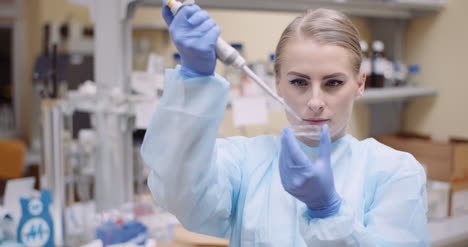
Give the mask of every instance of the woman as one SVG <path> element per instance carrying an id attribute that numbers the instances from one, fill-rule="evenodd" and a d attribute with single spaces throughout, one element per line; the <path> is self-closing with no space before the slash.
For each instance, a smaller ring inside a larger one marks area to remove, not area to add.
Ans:
<path id="1" fill-rule="evenodd" d="M 182 57 L 181 66 L 166 71 L 164 95 L 154 114 L 150 127 L 147 131 L 141 152 L 145 161 L 152 169 L 148 183 L 156 202 L 173 213 L 188 230 L 229 239 L 232 246 L 429 246 L 426 216 L 425 174 L 423 168 L 410 154 L 396 151 L 372 139 L 359 141 L 346 133 L 346 126 L 351 114 L 354 101 L 363 94 L 365 75 L 359 71 L 361 60 L 358 31 L 346 16 L 337 11 L 321 9 L 307 12 L 294 20 L 283 33 L 276 50 L 275 70 L 278 93 L 301 116 L 299 121 L 287 114 L 290 124 L 322 126 L 320 141 L 304 138 L 296 139 L 290 129 L 286 128 L 280 136 L 259 136 L 254 138 L 236 137 L 216 140 L 218 128 L 223 118 L 228 96 L 229 83 L 214 73 L 216 61 L 215 46 L 220 30 L 213 20 L 196 5 L 184 6 L 175 17 L 163 4 L 163 14 L 174 42 Z M 318 153 L 317 161 L 310 161 L 305 153 Z"/>

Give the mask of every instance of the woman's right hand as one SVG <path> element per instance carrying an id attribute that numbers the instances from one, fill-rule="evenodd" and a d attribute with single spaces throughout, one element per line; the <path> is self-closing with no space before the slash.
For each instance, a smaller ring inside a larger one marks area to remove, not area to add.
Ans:
<path id="1" fill-rule="evenodd" d="M 216 53 L 215 51 L 217 39 L 220 34 L 220 29 L 215 22 L 206 11 L 201 10 L 199 6 L 195 4 L 182 6 L 174 17 L 171 12 L 170 8 L 166 6 L 167 0 L 163 0 L 162 13 L 164 19 L 169 27 L 169 31 L 172 39 L 181 56 L 181 74 L 188 78 L 207 76 L 213 75 L 216 64 Z"/>

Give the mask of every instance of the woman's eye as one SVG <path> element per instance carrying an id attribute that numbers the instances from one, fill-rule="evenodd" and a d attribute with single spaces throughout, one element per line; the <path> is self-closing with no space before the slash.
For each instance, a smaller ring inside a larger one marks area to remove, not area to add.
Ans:
<path id="1" fill-rule="evenodd" d="M 292 79 L 294 80 L 290 80 L 290 83 L 296 86 L 307 86 L 307 81 L 303 79 Z"/>
<path id="2" fill-rule="evenodd" d="M 341 85 L 345 82 L 344 81 L 338 80 L 330 80 L 326 82 L 326 86 L 332 87 L 336 87 Z"/>

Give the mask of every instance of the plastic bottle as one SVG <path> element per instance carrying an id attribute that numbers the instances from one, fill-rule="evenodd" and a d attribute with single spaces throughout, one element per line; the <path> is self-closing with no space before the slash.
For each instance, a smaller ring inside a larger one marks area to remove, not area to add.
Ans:
<path id="1" fill-rule="evenodd" d="M 181 58 L 180 54 L 176 52 L 177 53 L 173 53 L 173 62 L 172 67 L 174 68 L 179 64 L 181 63 Z"/>
<path id="2" fill-rule="evenodd" d="M 384 75 L 385 64 L 384 53 L 384 44 L 383 42 L 379 40 L 375 40 L 372 44 L 373 53 L 372 56 L 372 70 L 370 80 L 369 87 L 377 88 L 381 88 L 384 87 L 385 78 Z"/>
<path id="3" fill-rule="evenodd" d="M 398 87 L 401 86 L 405 86 L 407 83 L 408 69 L 406 65 L 401 61 L 395 61 L 393 62 L 394 78 L 394 86 Z"/>
<path id="4" fill-rule="evenodd" d="M 408 66 L 408 70 L 407 85 L 410 86 L 416 86 L 420 83 L 419 79 L 420 69 L 419 65 L 417 65 L 413 64 L 413 65 Z"/>
<path id="5" fill-rule="evenodd" d="M 362 54 L 361 71 L 361 72 L 365 73 L 367 77 L 366 78 L 365 87 L 368 88 L 370 83 L 370 79 L 372 71 L 372 68 L 371 61 L 369 58 L 368 45 L 367 41 L 361 39 L 360 44 Z"/>

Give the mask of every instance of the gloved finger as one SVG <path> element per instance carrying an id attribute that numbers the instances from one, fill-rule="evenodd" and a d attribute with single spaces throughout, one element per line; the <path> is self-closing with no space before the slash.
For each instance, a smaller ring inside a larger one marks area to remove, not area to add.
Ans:
<path id="1" fill-rule="evenodd" d="M 289 168 L 299 168 L 308 166 L 310 164 L 310 160 L 307 156 L 302 150 L 300 146 L 291 129 L 288 127 L 289 128 L 284 128 L 281 135 L 281 143 L 282 152 L 284 151 L 285 154 L 289 154 L 289 156 L 293 161 L 292 163 L 291 161 L 292 167 Z"/>
<path id="2" fill-rule="evenodd" d="M 206 39 L 210 41 L 212 41 L 213 46 L 216 46 L 216 41 L 218 38 L 221 32 L 221 31 L 218 25 L 215 24 L 206 34 Z"/>
<path id="3" fill-rule="evenodd" d="M 170 9 L 166 4 L 167 4 L 168 0 L 163 0 L 162 3 L 162 14 L 163 18 L 168 26 L 171 24 L 174 18 L 174 17 Z"/>
<path id="4" fill-rule="evenodd" d="M 186 5 L 182 7 L 174 17 L 173 22 L 171 25 L 171 27 L 175 25 L 175 26 L 179 27 L 180 26 L 185 26 L 190 25 L 191 27 L 191 24 L 187 22 L 188 19 L 198 11 L 200 11 L 201 10 L 199 6 L 195 4 L 191 5 Z"/>
<path id="5" fill-rule="evenodd" d="M 186 20 L 190 19 L 192 15 L 193 15 L 199 11 L 201 11 L 201 9 L 197 4 L 193 4 L 191 5 L 185 5 L 178 10 L 177 16 L 179 16 L 179 15 L 185 19 Z"/>
<path id="6" fill-rule="evenodd" d="M 212 19 L 208 19 L 204 21 L 200 26 L 196 27 L 197 32 L 202 33 L 206 33 L 216 25 L 215 21 Z"/>
<path id="7" fill-rule="evenodd" d="M 319 153 L 319 159 L 328 162 L 330 161 L 331 137 L 330 139 L 329 128 L 327 124 L 323 124 L 320 138 Z"/>
<path id="8" fill-rule="evenodd" d="M 192 25 L 194 26 L 198 26 L 199 25 L 208 19 L 210 19 L 210 17 L 206 11 L 202 10 L 196 12 L 191 16 L 189 17 L 187 21 Z"/>

